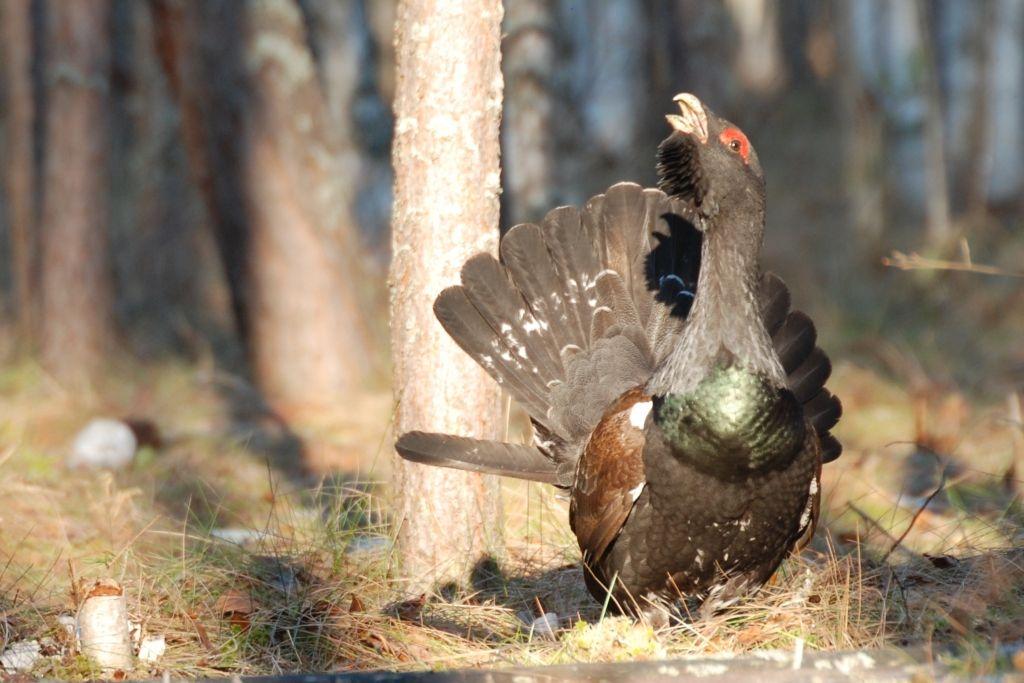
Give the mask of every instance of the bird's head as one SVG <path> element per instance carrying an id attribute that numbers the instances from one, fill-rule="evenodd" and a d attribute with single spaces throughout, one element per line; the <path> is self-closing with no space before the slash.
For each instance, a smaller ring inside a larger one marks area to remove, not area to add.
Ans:
<path id="1" fill-rule="evenodd" d="M 657 156 L 657 168 L 660 189 L 669 195 L 687 202 L 705 220 L 713 219 L 726 206 L 749 206 L 752 202 L 763 209 L 764 191 L 763 173 L 756 152 L 747 137 L 737 126 L 715 114 L 694 95 L 684 92 L 674 97 L 681 113 L 666 115 L 673 132 L 659 145 Z"/>

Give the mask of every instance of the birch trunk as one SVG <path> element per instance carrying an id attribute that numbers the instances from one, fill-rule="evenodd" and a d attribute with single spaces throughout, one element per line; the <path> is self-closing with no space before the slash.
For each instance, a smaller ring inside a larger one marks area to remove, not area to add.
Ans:
<path id="1" fill-rule="evenodd" d="M 397 434 L 414 429 L 455 433 L 482 438 L 500 438 L 503 430 L 499 390 L 480 368 L 449 339 L 433 315 L 432 304 L 440 290 L 457 282 L 463 260 L 480 251 L 496 253 L 499 211 L 499 124 L 502 100 L 502 76 L 500 68 L 500 31 L 502 12 L 500 0 L 404 0 L 397 10 L 397 74 L 393 157 L 396 179 L 392 229 L 391 320 Z M 402 572 L 411 593 L 426 590 L 437 583 L 466 582 L 474 566 L 497 541 L 498 504 L 495 481 L 477 475 L 427 467 L 398 460 L 395 467 L 396 518 Z"/>

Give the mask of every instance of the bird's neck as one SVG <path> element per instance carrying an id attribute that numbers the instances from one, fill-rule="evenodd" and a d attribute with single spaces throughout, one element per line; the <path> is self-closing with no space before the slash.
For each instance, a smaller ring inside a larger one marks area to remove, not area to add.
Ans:
<path id="1" fill-rule="evenodd" d="M 652 394 L 687 393 L 693 390 L 713 368 L 726 361 L 735 362 L 781 386 L 786 378 L 761 317 L 759 298 L 759 258 L 764 225 L 764 208 L 754 207 L 760 210 L 738 210 L 719 214 L 705 232 L 695 298 L 679 342 L 656 372 L 649 385 Z"/>

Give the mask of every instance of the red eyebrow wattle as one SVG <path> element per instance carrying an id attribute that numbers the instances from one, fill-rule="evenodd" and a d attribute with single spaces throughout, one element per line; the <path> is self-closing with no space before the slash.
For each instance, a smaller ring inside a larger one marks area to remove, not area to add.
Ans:
<path id="1" fill-rule="evenodd" d="M 745 164 L 749 159 L 750 146 L 748 140 L 743 132 L 734 127 L 724 129 L 719 136 L 720 141 L 727 146 L 734 141 L 739 142 L 740 147 L 738 151 Z"/>

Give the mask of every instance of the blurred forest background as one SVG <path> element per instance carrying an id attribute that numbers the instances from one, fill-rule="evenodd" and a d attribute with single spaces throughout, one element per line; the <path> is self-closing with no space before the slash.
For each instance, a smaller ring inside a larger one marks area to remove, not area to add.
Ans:
<path id="1" fill-rule="evenodd" d="M 196 641 L 192 621 L 223 616 L 214 596 L 241 580 L 236 569 L 181 575 L 132 547 L 153 524 L 205 532 L 259 528 L 297 490 L 304 504 L 322 508 L 323 479 L 337 486 L 331 525 L 350 521 L 365 534 L 388 515 L 360 498 L 351 482 L 385 477 L 391 452 L 387 301 L 392 195 L 392 101 L 395 89 L 394 0 L 3 0 L 0 7 L 0 436 L 1 527 L 0 566 L 52 568 L 39 574 L 0 571 L 0 589 L 25 580 L 55 588 L 45 610 L 37 600 L 8 634 L 32 634 L 66 606 L 66 583 L 86 564 L 141 563 L 137 590 L 168 593 L 190 621 L 176 628 L 181 643 Z M 745 131 L 758 151 L 769 186 L 764 266 L 784 276 L 837 366 L 835 385 L 848 413 L 839 427 L 851 472 L 825 520 L 839 537 L 858 524 L 890 529 L 917 522 L 916 506 L 937 482 L 956 476 L 1001 523 L 1016 502 L 1024 453 L 1020 395 L 1024 376 L 1024 6 L 1022 0 L 506 0 L 503 24 L 502 227 L 536 219 L 558 204 L 581 203 L 620 180 L 654 183 L 654 152 L 676 93 L 690 91 Z M 102 475 L 68 478 L 60 461 L 76 431 L 96 414 L 131 419 L 142 448 L 133 470 L 113 480 Z M 979 528 L 963 525 L 979 509 L 950 494 L 917 548 L 978 539 Z M 206 641 L 202 657 L 182 658 L 181 672 L 274 671 L 282 653 L 239 660 L 213 657 Z M 356 667 L 395 661 L 387 647 L 361 641 Z M 302 667 L 328 662 L 304 651 L 290 655 Z M 1017 527 L 997 529 L 1001 544 L 1020 536 Z M 254 610 L 298 610 L 290 599 Z M 69 559 L 71 578 L 56 570 L 57 558 Z M 862 497 L 883 491 L 873 509 Z M 280 490 L 279 470 L 295 488 Z"/>
<path id="2" fill-rule="evenodd" d="M 386 365 L 382 293 L 389 246 L 391 101 L 394 85 L 392 0 L 136 1 L 54 2 L 6 0 L 3 7 L 3 131 L 2 280 L 6 349 L 37 349 L 58 378 L 94 372 L 103 357 L 214 359 L 218 368 L 248 377 L 277 405 L 334 404 Z M 801 305 L 810 308 L 833 350 L 881 356 L 882 346 L 901 346 L 924 363 L 929 375 L 986 389 L 1024 373 L 1024 351 L 1013 314 L 1024 305 L 1019 281 L 950 274 L 910 276 L 882 269 L 879 258 L 894 248 L 961 260 L 964 237 L 975 261 L 1021 270 L 1020 220 L 1024 206 L 1024 4 L 1016 0 L 831 2 L 748 0 L 705 3 L 682 0 L 522 0 L 508 3 L 504 24 L 503 225 L 537 218 L 555 205 L 580 202 L 618 180 L 654 181 L 652 158 L 673 93 L 692 90 L 747 131 L 760 152 L 770 189 L 767 265 L 794 282 Z"/>

